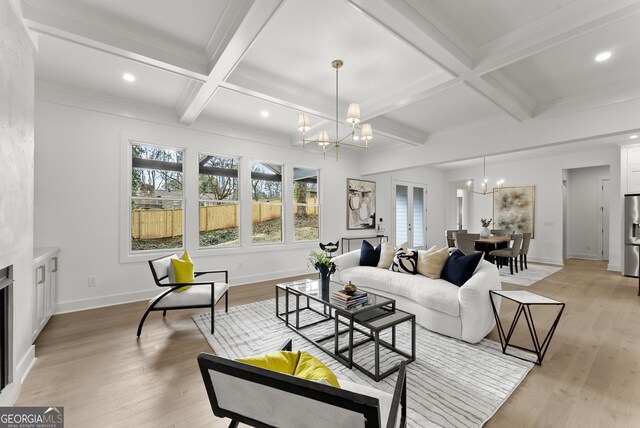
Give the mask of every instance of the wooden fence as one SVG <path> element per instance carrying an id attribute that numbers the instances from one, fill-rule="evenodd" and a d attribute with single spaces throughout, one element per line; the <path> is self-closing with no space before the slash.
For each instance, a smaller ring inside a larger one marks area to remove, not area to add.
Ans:
<path id="1" fill-rule="evenodd" d="M 171 210 L 153 209 L 144 209 L 140 210 L 132 210 L 131 226 L 133 239 L 149 239 L 173 237 L 182 235 L 182 209 Z M 222 204 L 199 208 L 199 232 L 238 227 L 238 204 Z M 252 224 L 280 218 L 282 205 L 260 204 L 252 204 Z M 312 216 L 318 216 L 318 206 L 306 206 L 306 214 Z M 300 212 L 302 207 L 296 207 L 296 215 Z"/>

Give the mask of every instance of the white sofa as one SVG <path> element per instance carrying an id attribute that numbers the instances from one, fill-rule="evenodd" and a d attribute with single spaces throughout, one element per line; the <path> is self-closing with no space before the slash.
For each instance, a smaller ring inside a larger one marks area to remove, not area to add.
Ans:
<path id="1" fill-rule="evenodd" d="M 441 279 L 432 279 L 419 274 L 414 275 L 399 273 L 376 267 L 359 266 L 360 249 L 332 258 L 338 268 L 332 279 L 345 283 L 350 281 L 362 289 L 395 299 L 397 308 L 416 315 L 416 322 L 429 330 L 471 343 L 477 343 L 494 328 L 495 322 L 488 290 L 500 290 L 501 286 L 498 269 L 492 264 L 483 259 L 472 277 L 460 287 Z M 496 303 L 498 309 L 500 302 L 497 298 Z"/>

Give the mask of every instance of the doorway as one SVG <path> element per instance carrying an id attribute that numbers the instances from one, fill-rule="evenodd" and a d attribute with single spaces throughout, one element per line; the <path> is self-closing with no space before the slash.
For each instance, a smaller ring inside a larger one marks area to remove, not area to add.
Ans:
<path id="1" fill-rule="evenodd" d="M 610 179 L 603 179 L 601 182 L 601 189 L 599 197 L 600 205 L 600 214 L 601 236 L 601 250 L 602 260 L 609 260 L 609 221 Z"/>
<path id="2" fill-rule="evenodd" d="M 406 242 L 410 248 L 424 248 L 426 241 L 426 197 L 427 193 L 426 186 L 422 184 L 397 181 L 393 182 L 393 199 L 395 202 L 393 207 L 394 225 L 394 230 L 393 237 L 396 246 Z"/>
<path id="3" fill-rule="evenodd" d="M 563 198 L 566 191 L 566 204 L 563 215 L 563 224 L 566 216 L 566 238 L 563 243 L 563 248 L 566 244 L 566 258 L 593 260 L 609 260 L 609 236 L 610 184 L 610 165 L 604 165 L 580 168 L 576 168 L 563 171 L 563 179 L 566 175 L 567 184 L 563 183 Z"/>

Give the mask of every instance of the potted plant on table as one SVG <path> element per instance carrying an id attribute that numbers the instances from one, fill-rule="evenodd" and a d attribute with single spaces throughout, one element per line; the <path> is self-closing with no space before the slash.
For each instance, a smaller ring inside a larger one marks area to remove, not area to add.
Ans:
<path id="1" fill-rule="evenodd" d="M 330 275 L 336 271 L 336 265 L 324 252 L 320 251 L 316 251 L 312 250 L 307 258 L 308 266 L 311 265 L 319 272 L 319 277 L 321 281 L 322 289 L 322 293 L 324 294 L 329 292 Z"/>
<path id="2" fill-rule="evenodd" d="M 490 232 L 489 227 L 492 222 L 492 219 L 481 218 L 480 220 L 483 228 L 480 232 L 480 237 L 485 238 L 490 236 Z"/>

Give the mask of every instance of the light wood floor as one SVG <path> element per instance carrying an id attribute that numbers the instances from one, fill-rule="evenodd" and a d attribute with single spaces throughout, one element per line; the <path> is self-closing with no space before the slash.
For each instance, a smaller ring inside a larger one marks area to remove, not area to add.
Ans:
<path id="1" fill-rule="evenodd" d="M 147 303 L 141 302 L 54 316 L 36 341 L 37 361 L 24 383 L 17 405 L 64 405 L 67 427 L 227 427 L 228 421 L 213 418 L 197 367 L 195 356 L 200 352 L 212 352 L 189 316 L 197 311 L 172 311 L 163 319 L 160 313 L 152 313 L 144 326 L 142 337 L 136 341 L 135 330 Z M 530 426 L 569 427 L 640 427 L 640 299 L 637 295 L 637 280 L 606 271 L 605 263 L 570 260 L 563 270 L 534 285 L 530 290 L 568 303 L 543 365 L 534 368 L 515 392 L 488 423 L 488 427 L 526 427 Z M 232 288 L 230 298 L 231 304 L 241 304 L 273 297 L 273 287 L 272 282 Z M 534 313 L 541 330 L 552 313 Z M 501 310 L 503 320 L 513 314 L 514 307 L 504 304 Z M 524 345 L 525 331 L 518 331 L 518 338 Z M 489 337 L 498 340 L 495 331 Z"/>

